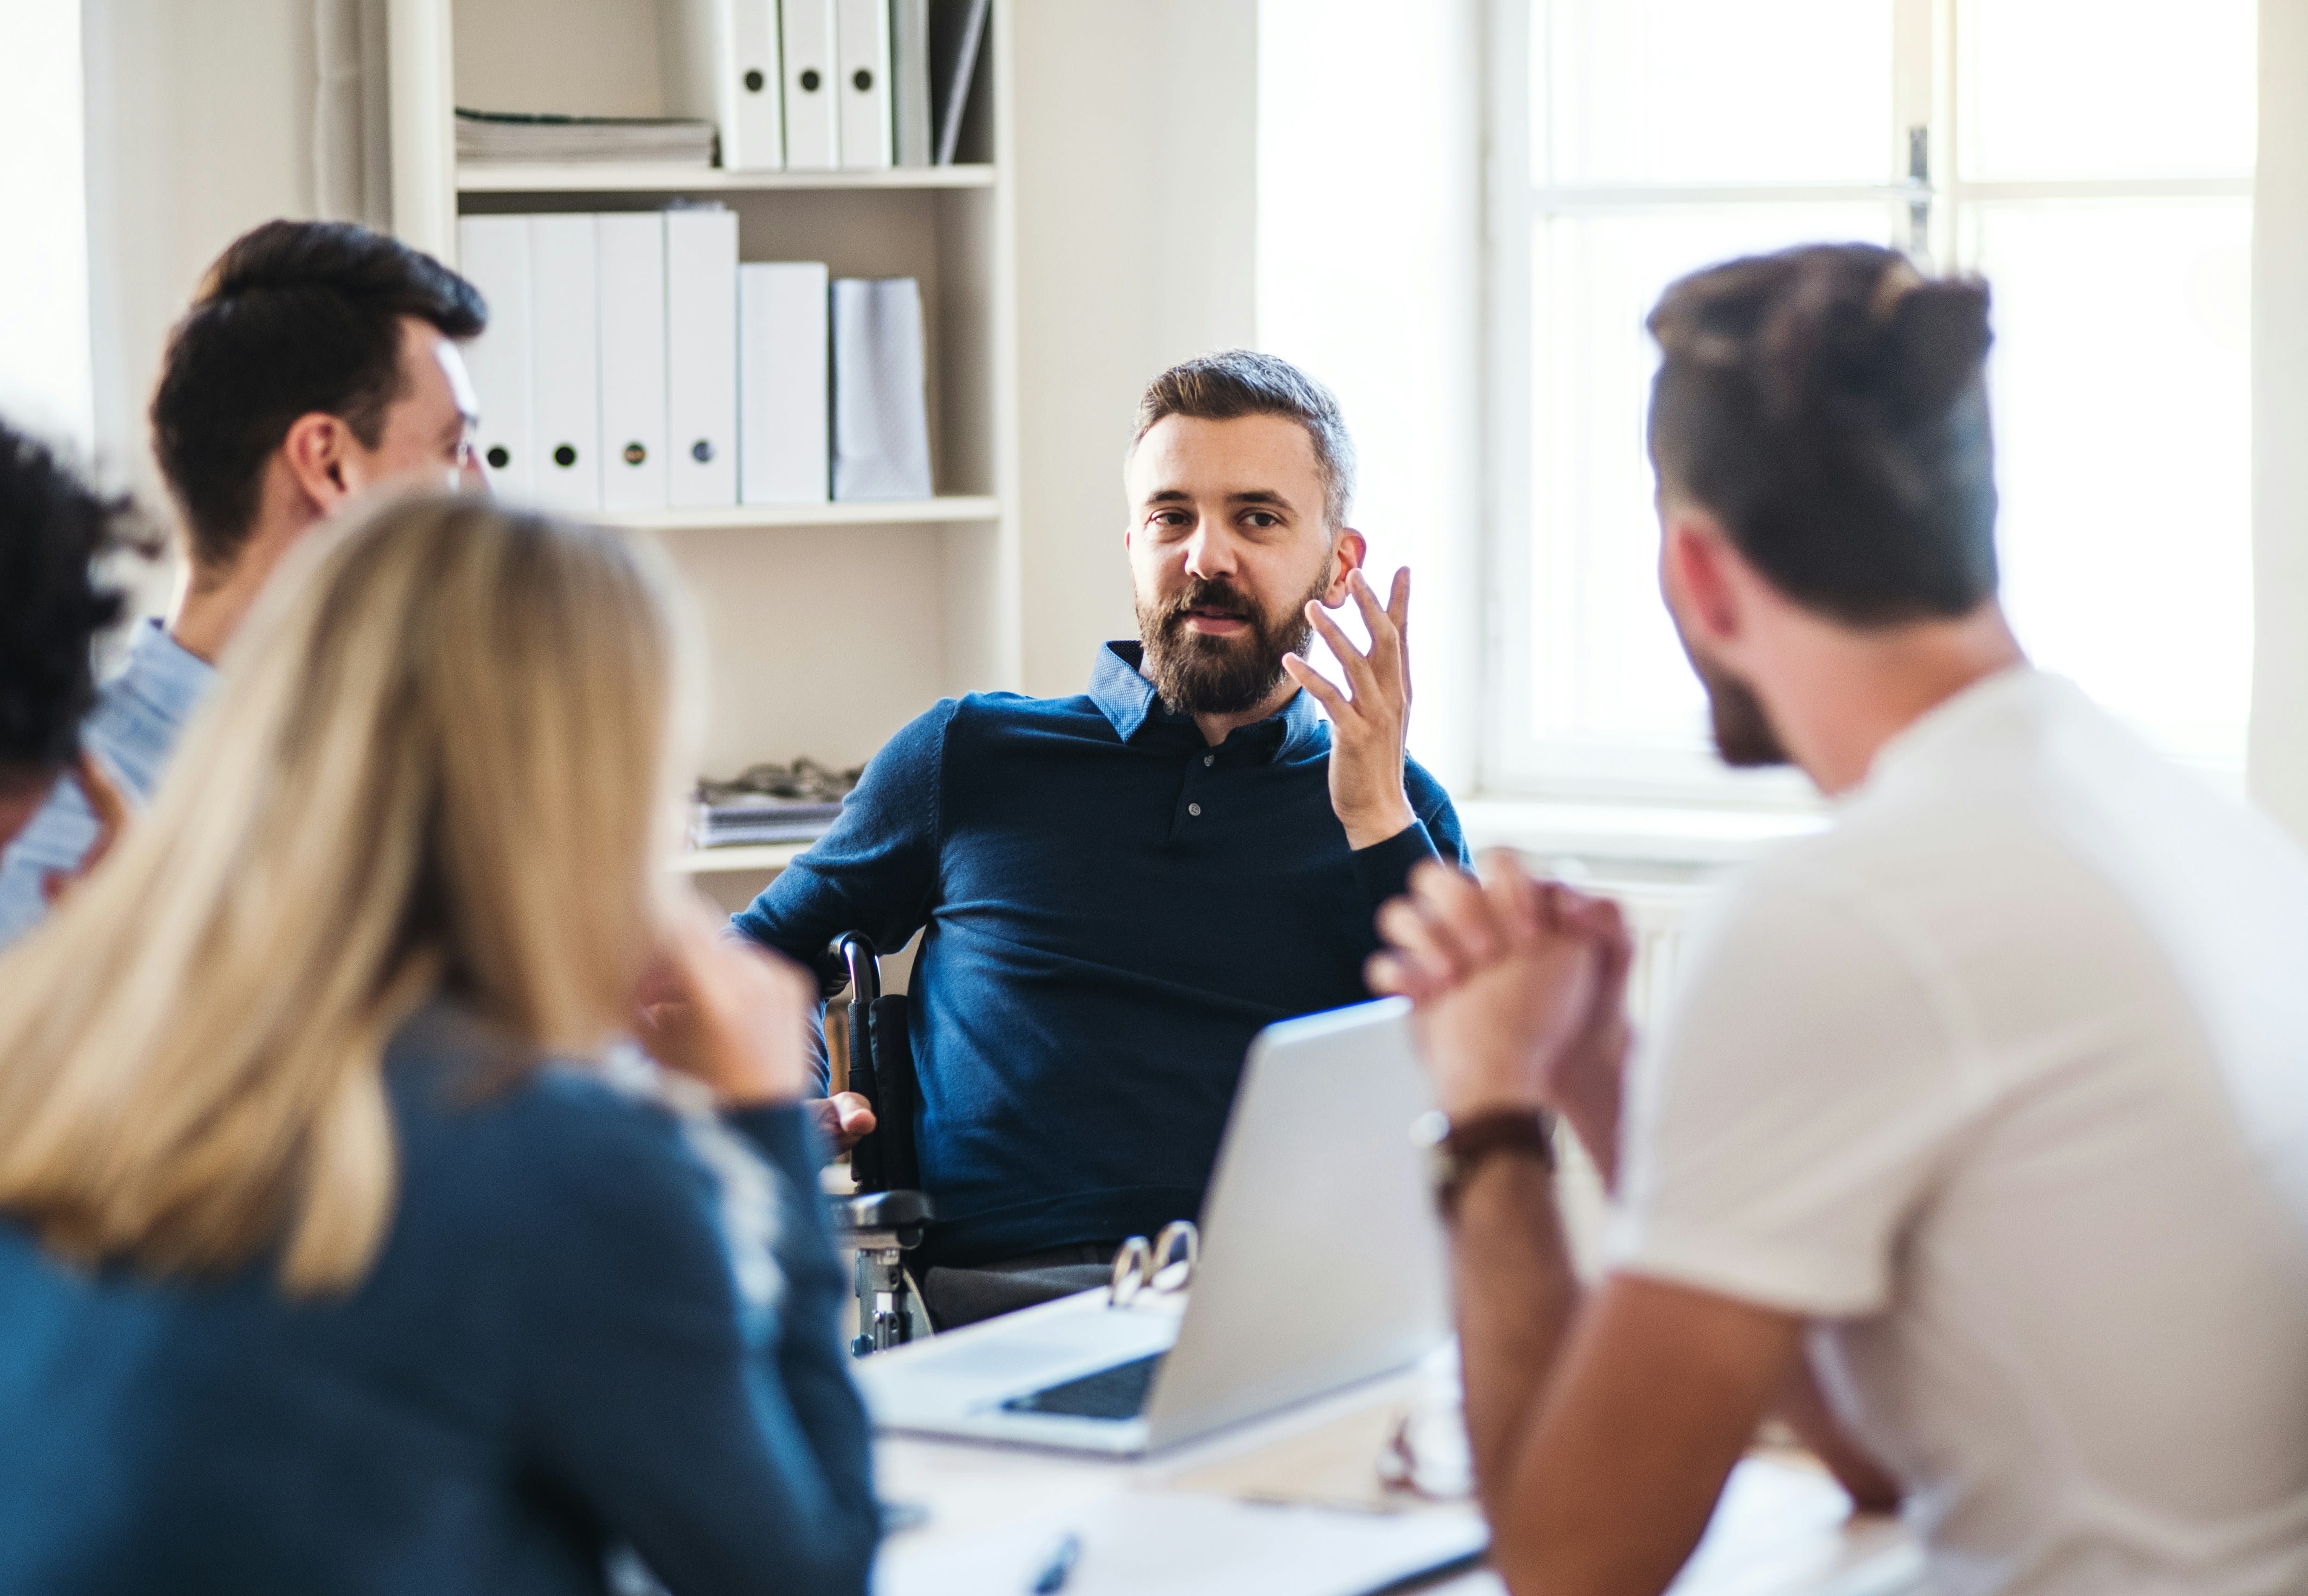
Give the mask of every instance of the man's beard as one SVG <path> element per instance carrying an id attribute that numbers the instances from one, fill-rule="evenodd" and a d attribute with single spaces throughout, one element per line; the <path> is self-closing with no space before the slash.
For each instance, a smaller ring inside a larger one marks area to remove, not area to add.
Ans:
<path id="1" fill-rule="evenodd" d="M 1762 703 L 1750 685 L 1693 647 L 1687 637 L 1682 638 L 1684 651 L 1707 693 L 1714 742 L 1723 762 L 1735 768 L 1757 768 L 1783 765 L 1793 763 L 1770 720 Z"/>
<path id="2" fill-rule="evenodd" d="M 1304 608 L 1322 593 L 1328 582 L 1319 580 L 1279 617 L 1266 616 L 1253 600 L 1229 583 L 1196 579 L 1187 590 L 1155 606 L 1139 600 L 1137 611 L 1145 671 L 1165 705 L 1187 714 L 1238 714 L 1262 703 L 1287 679 L 1282 662 L 1285 654 L 1305 652 L 1313 635 Z M 1188 611 L 1198 608 L 1219 610 L 1247 621 L 1249 629 L 1231 636 L 1215 636 L 1189 630 Z"/>

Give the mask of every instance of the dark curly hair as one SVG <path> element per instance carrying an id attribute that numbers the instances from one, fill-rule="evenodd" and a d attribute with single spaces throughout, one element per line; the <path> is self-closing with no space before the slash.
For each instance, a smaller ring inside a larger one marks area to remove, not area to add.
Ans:
<path id="1" fill-rule="evenodd" d="M 124 549 L 151 553 L 151 542 L 134 521 L 128 499 L 95 493 L 44 446 L 0 421 L 0 791 L 50 780 L 78 754 L 80 724 L 96 700 L 91 642 L 125 613 L 126 595 L 104 582 L 99 568 L 105 557 Z"/>
<path id="2" fill-rule="evenodd" d="M 213 568 L 229 567 L 254 525 L 266 462 L 298 417 L 318 411 L 341 418 L 366 447 L 377 445 L 387 409 L 400 395 L 400 317 L 418 317 L 452 339 L 468 340 L 483 332 L 488 310 L 478 289 L 450 268 L 394 238 L 350 223 L 277 220 L 263 224 L 233 242 L 210 268 L 168 341 L 151 410 L 155 451 L 162 472 L 182 508 L 196 562 Z"/>

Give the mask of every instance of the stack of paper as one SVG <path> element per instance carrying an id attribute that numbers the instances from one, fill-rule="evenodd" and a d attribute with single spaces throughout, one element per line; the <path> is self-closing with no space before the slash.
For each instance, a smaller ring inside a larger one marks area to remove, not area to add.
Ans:
<path id="1" fill-rule="evenodd" d="M 715 124 L 710 120 L 690 119 L 602 117 L 481 112 L 460 108 L 456 113 L 458 160 L 468 161 L 508 162 L 641 162 L 710 167 L 715 158 Z"/>
<path id="2" fill-rule="evenodd" d="M 760 797 L 714 803 L 699 803 L 694 808 L 688 839 L 694 849 L 812 841 L 822 836 L 840 813 L 841 804 Z"/>
<path id="3" fill-rule="evenodd" d="M 1474 1559 L 1488 1544 L 1484 1524 L 1471 1510 L 1397 1515 L 1343 1513 L 1312 1507 L 1252 1505 L 1210 1497 L 1121 1492 L 1070 1513 L 1055 1513 L 981 1531 L 893 1537 L 874 1569 L 875 1596 L 1012 1596 L 1032 1589 L 1058 1538 L 1071 1534 L 1081 1550 L 1065 1596 L 1206 1596 L 1213 1591 L 1257 1592 L 1262 1596 L 1359 1596 Z"/>
<path id="4" fill-rule="evenodd" d="M 691 824 L 690 842 L 696 848 L 807 841 L 822 836 L 840 815 L 844 796 L 854 788 L 863 770 L 835 772 L 805 757 L 788 765 L 767 763 L 752 766 L 731 781 L 700 780 Z"/>

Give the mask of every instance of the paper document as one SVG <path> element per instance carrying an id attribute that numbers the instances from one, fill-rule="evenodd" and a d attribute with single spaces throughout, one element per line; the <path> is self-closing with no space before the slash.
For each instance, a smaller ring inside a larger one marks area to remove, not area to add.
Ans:
<path id="1" fill-rule="evenodd" d="M 1004 1527 L 968 1534 L 941 1535 L 937 1524 L 887 1541 L 875 1567 L 875 1596 L 1020 1596 L 1064 1534 L 1079 1537 L 1081 1554 L 1064 1587 L 1066 1596 L 1202 1596 L 1216 1591 L 1256 1592 L 1261 1596 L 1357 1596 L 1473 1557 L 1488 1543 L 1483 1523 L 1472 1511 L 1392 1516 L 1243 1503 L 1212 1496 L 1122 1492 L 1069 1513 L 1053 1513 Z"/>
<path id="2" fill-rule="evenodd" d="M 1849 1498 L 1822 1468 L 1804 1455 L 1791 1461 L 1757 1454 L 1735 1465 L 1703 1538 L 1669 1592 L 1703 1590 L 1716 1596 L 1920 1596 L 1924 1561 L 1913 1535 L 1895 1514 L 1854 1515 Z"/>

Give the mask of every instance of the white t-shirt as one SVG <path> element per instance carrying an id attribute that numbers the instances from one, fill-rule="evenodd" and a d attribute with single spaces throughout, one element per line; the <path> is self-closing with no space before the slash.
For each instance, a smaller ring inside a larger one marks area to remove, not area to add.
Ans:
<path id="1" fill-rule="evenodd" d="M 1831 828 L 1753 867 L 1695 928 L 1669 1015 L 1634 1066 L 1611 1265 L 1811 1317 L 1813 1361 L 1851 1428 L 1908 1481 L 1937 1592 L 2308 1592 L 2308 860 L 2271 824 L 2166 763 L 2063 679 L 2014 669 L 1962 692 L 1888 744 Z"/>

